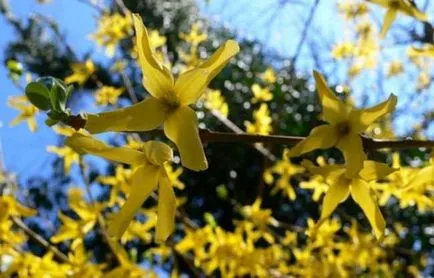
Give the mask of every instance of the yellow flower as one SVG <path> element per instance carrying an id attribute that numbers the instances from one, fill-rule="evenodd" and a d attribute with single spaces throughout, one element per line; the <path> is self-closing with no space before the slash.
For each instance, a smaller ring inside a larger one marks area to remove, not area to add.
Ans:
<path id="1" fill-rule="evenodd" d="M 185 184 L 181 181 L 180 182 L 179 178 L 183 172 L 183 168 L 181 167 L 174 169 L 174 167 L 168 163 L 166 163 L 165 166 L 166 172 L 173 187 L 183 190 L 185 188 Z"/>
<path id="2" fill-rule="evenodd" d="M 132 172 L 131 169 L 125 169 L 122 165 L 118 165 L 115 170 L 114 176 L 100 176 L 97 180 L 103 184 L 109 185 L 112 187 L 110 191 L 110 195 L 108 203 L 109 207 L 115 205 L 118 200 L 118 196 L 120 192 L 125 194 L 129 193 L 129 188 L 130 188 Z"/>
<path id="3" fill-rule="evenodd" d="M 117 103 L 118 99 L 119 96 L 123 93 L 124 89 L 122 88 L 117 88 L 110 86 L 102 86 L 104 87 L 98 89 L 95 94 L 96 103 L 101 106 L 105 106 L 110 104 L 113 105 Z"/>
<path id="4" fill-rule="evenodd" d="M 110 14 L 103 14 L 98 22 L 98 27 L 96 32 L 90 35 L 90 38 L 94 40 L 97 44 L 101 46 L 106 47 L 106 53 L 110 58 L 114 55 L 116 47 L 120 40 L 124 39 L 128 37 L 132 30 L 132 23 L 131 18 L 129 14 L 124 16 L 118 13 Z"/>
<path id="5" fill-rule="evenodd" d="M 277 78 L 275 73 L 272 67 L 268 67 L 265 72 L 260 75 L 260 78 L 265 82 L 269 84 L 272 84 L 276 82 Z"/>
<path id="6" fill-rule="evenodd" d="M 136 31 L 139 60 L 143 74 L 143 85 L 152 96 L 137 104 L 110 112 L 88 115 L 87 122 L 85 128 L 92 133 L 98 133 L 108 131 L 145 131 L 154 129 L 164 123 L 164 131 L 167 137 L 176 144 L 180 153 L 182 164 L 187 168 L 198 171 L 207 169 L 207 162 L 198 131 L 198 122 L 195 112 L 188 106 L 196 102 L 213 78 L 221 71 L 224 66 L 239 50 L 238 44 L 234 41 L 230 40 L 205 62 L 199 66 L 180 75 L 175 82 L 173 77 L 168 68 L 160 64 L 155 58 L 150 47 L 148 34 L 138 14 L 134 14 L 133 18 Z"/>
<path id="7" fill-rule="evenodd" d="M 336 97 L 328 87 L 322 75 L 315 71 L 314 75 L 320 100 L 323 107 L 321 118 L 330 123 L 316 127 L 311 132 L 309 136 L 292 148 L 288 153 L 289 156 L 298 156 L 318 148 L 323 149 L 330 148 L 335 146 L 342 151 L 348 168 L 347 174 L 350 178 L 356 175 L 362 168 L 366 156 L 363 149 L 362 140 L 360 133 L 366 130 L 371 123 L 388 113 L 392 112 L 396 105 L 397 100 L 396 96 L 392 94 L 388 100 L 373 107 L 365 109 L 356 109 L 350 105 L 344 103 Z"/>
<path id="8" fill-rule="evenodd" d="M 357 3 L 344 1 L 339 3 L 338 4 L 338 8 L 340 13 L 342 13 L 344 17 L 348 20 L 353 20 L 357 17 L 363 16 L 363 15 L 367 14 L 369 10 L 365 2 L 355 2 Z"/>
<path id="9" fill-rule="evenodd" d="M 384 7 L 387 9 L 386 13 L 384 17 L 384 21 L 381 32 L 381 37 L 384 38 L 390 28 L 396 17 L 398 12 L 402 13 L 415 18 L 422 21 L 427 21 L 428 19 L 427 15 L 419 10 L 418 9 L 415 4 L 412 0 L 368 0 L 368 1 Z"/>
<path id="10" fill-rule="evenodd" d="M 12 108 L 16 109 L 21 112 L 20 113 L 16 118 L 11 121 L 10 126 L 14 126 L 24 121 L 26 121 L 29 128 L 31 132 L 35 132 L 37 130 L 37 126 L 35 117 L 37 114 L 39 110 L 29 102 L 26 96 L 17 96 L 15 97 L 9 97 L 8 100 L 8 106 Z"/>
<path id="11" fill-rule="evenodd" d="M 251 88 L 252 91 L 254 96 L 251 101 L 253 102 L 251 103 L 264 102 L 269 101 L 273 99 L 273 95 L 269 90 L 268 88 L 263 88 L 259 85 L 257 84 L 253 84 Z"/>
<path id="12" fill-rule="evenodd" d="M 321 215 L 318 225 L 321 225 L 323 221 L 329 217 L 340 203 L 346 200 L 350 194 L 356 203 L 360 206 L 367 217 L 372 227 L 377 238 L 381 238 L 384 232 L 385 226 L 385 222 L 377 203 L 371 192 L 372 189 L 368 182 L 383 178 L 394 172 L 395 169 L 390 168 L 386 165 L 378 162 L 365 160 L 363 163 L 363 168 L 354 175 L 350 176 L 346 175 L 347 169 L 341 165 L 328 165 L 320 167 L 314 166 L 312 162 L 305 160 L 302 163 L 311 173 L 323 176 L 329 186 L 329 188 L 323 200 Z"/>
<path id="13" fill-rule="evenodd" d="M 207 90 L 207 91 L 204 95 L 204 104 L 207 109 L 219 112 L 222 116 L 226 118 L 228 116 L 229 110 L 228 105 L 225 101 L 224 97 L 221 94 L 220 90 Z"/>
<path id="14" fill-rule="evenodd" d="M 9 195 L 2 195 L 4 196 L 0 196 L 0 222 L 5 220 L 9 218 L 10 217 L 28 217 L 32 216 L 36 214 L 36 211 L 32 209 L 25 207 L 18 203 L 14 197 Z"/>
<path id="15" fill-rule="evenodd" d="M 404 70 L 403 66 L 401 62 L 397 60 L 393 61 L 388 65 L 388 69 L 387 76 L 390 77 L 398 75 L 404 72 Z"/>
<path id="16" fill-rule="evenodd" d="M 77 83 L 82 86 L 95 71 L 95 67 L 93 62 L 89 59 L 82 63 L 75 63 L 71 65 L 71 66 L 73 73 L 65 78 L 65 82 L 66 84 Z"/>
<path id="17" fill-rule="evenodd" d="M 58 156 L 63 158 L 64 162 L 64 170 L 65 174 L 69 173 L 72 165 L 74 164 L 78 164 L 79 162 L 79 154 L 74 151 L 74 150 L 67 146 L 60 147 L 54 146 L 47 146 L 47 151 L 57 154 Z M 76 132 L 73 128 L 66 126 L 55 126 L 53 128 L 56 133 L 60 135 L 66 136 L 70 136 Z M 82 133 L 82 131 L 79 132 Z"/>
<path id="18" fill-rule="evenodd" d="M 334 46 L 331 53 L 332 57 L 339 60 L 342 59 L 348 58 L 353 56 L 355 51 L 355 47 L 353 43 L 351 42 L 341 42 Z"/>
<path id="19" fill-rule="evenodd" d="M 151 49 L 155 50 L 155 49 L 165 45 L 166 41 L 166 37 L 165 36 L 161 36 L 157 30 L 151 30 L 149 36 L 150 45 Z"/>
<path id="20" fill-rule="evenodd" d="M 170 147 L 161 142 L 153 141 L 145 142 L 142 146 L 141 151 L 125 147 L 111 147 L 91 137 L 77 133 L 66 139 L 66 144 L 81 154 L 93 154 L 111 160 L 131 165 L 133 173 L 132 178 L 132 184 L 127 201 L 113 218 L 109 226 L 108 233 L 113 236 L 121 237 L 136 213 L 140 208 L 142 204 L 154 190 L 158 187 L 159 191 L 158 214 L 158 218 L 156 232 L 156 237 L 157 241 L 165 241 L 174 228 L 174 224 L 176 205 L 176 200 L 174 192 L 164 166 L 166 162 L 171 160 L 173 155 Z"/>
<path id="21" fill-rule="evenodd" d="M 197 46 L 198 45 L 202 42 L 206 40 L 208 37 L 206 32 L 201 33 L 199 29 L 199 24 L 197 23 L 192 24 L 192 25 L 190 33 L 186 34 L 187 33 L 182 33 L 180 34 L 180 38 L 188 42 L 193 46 Z"/>
<path id="22" fill-rule="evenodd" d="M 263 102 L 259 108 L 253 112 L 254 123 L 248 122 L 250 121 L 245 121 L 246 131 L 248 133 L 258 134 L 263 135 L 267 135 L 271 133 L 272 129 L 271 122 L 272 124 L 272 119 L 267 104 L 264 103 Z"/>
<path id="23" fill-rule="evenodd" d="M 291 183 L 291 178 L 295 175 L 304 172 L 304 168 L 293 164 L 291 162 L 286 154 L 287 150 L 285 149 L 282 156 L 282 160 L 275 163 L 272 167 L 265 170 L 263 177 L 265 182 L 270 185 L 275 181 L 273 174 L 279 175 L 275 183 L 275 185 L 270 194 L 276 194 L 279 190 L 291 200 L 296 200 L 296 193 Z"/>
<path id="24" fill-rule="evenodd" d="M 415 57 L 424 56 L 434 58 L 434 44 L 425 44 L 422 48 L 410 47 L 408 50 L 408 55 L 411 57 Z"/>
<path id="25" fill-rule="evenodd" d="M 78 164 L 79 162 L 79 155 L 72 148 L 65 146 L 61 147 L 51 146 L 47 146 L 47 151 L 58 155 L 58 156 L 63 158 L 64 162 L 64 170 L 65 174 L 69 174 L 72 165 L 74 164 Z"/>
<path id="26" fill-rule="evenodd" d="M 425 71 L 422 71 L 419 75 L 417 79 L 416 89 L 421 90 L 428 88 L 430 86 L 431 82 L 431 77 L 429 73 Z"/>

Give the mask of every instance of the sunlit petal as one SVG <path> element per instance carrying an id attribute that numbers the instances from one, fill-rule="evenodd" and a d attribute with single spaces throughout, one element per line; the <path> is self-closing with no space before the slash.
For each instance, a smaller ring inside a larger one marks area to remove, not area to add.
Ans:
<path id="1" fill-rule="evenodd" d="M 338 138 L 336 129 L 330 125 L 323 125 L 316 127 L 310 132 L 309 136 L 300 142 L 287 152 L 287 155 L 290 157 L 298 156 L 316 149 L 325 149 L 333 147 L 337 142 Z"/>
<path id="2" fill-rule="evenodd" d="M 176 198 L 172 187 L 170 181 L 165 173 L 164 173 L 162 178 L 160 179 L 159 188 L 158 213 L 158 218 L 156 230 L 156 241 L 165 241 L 174 230 L 175 221 L 176 203 Z"/>
<path id="3" fill-rule="evenodd" d="M 161 125 L 165 118 L 168 110 L 168 108 L 164 102 L 152 97 L 150 97 L 134 105 L 108 112 L 87 115 L 87 119 L 85 129 L 94 134 L 103 132 L 112 131 L 122 132 L 123 131 L 146 131 L 154 129 Z"/>
<path id="4" fill-rule="evenodd" d="M 392 24 L 396 18 L 398 10 L 395 8 L 389 8 L 386 13 L 384 17 L 384 20 L 382 28 L 380 35 L 381 38 L 384 38 L 386 35 Z"/>
<path id="5" fill-rule="evenodd" d="M 350 187 L 351 196 L 359 205 L 368 219 L 374 231 L 375 236 L 379 239 L 383 236 L 385 228 L 385 221 L 377 204 L 371 195 L 369 185 L 365 182 L 359 179 L 354 179 Z"/>
<path id="6" fill-rule="evenodd" d="M 142 21 L 141 17 L 137 14 L 133 14 L 134 25 L 136 32 L 136 41 L 140 65 L 142 69 L 143 79 L 142 78 L 143 85 L 148 91 L 152 95 L 157 98 L 163 97 L 173 91 L 173 77 L 167 68 L 160 64 L 153 54 L 150 44 L 147 30 Z"/>
<path id="7" fill-rule="evenodd" d="M 346 176 L 350 177 L 355 177 L 363 167 L 363 162 L 366 158 L 363 148 L 363 144 L 360 135 L 352 133 L 350 133 L 345 136 L 339 139 L 338 144 L 335 146 L 343 153 L 345 160 L 347 168 Z"/>
<path id="8" fill-rule="evenodd" d="M 416 174 L 405 187 L 405 190 L 410 189 L 414 189 L 424 185 L 428 183 L 434 183 L 434 166 L 428 166 L 418 171 Z"/>
<path id="9" fill-rule="evenodd" d="M 346 105 L 338 98 L 335 95 L 329 88 L 323 76 L 318 72 L 314 70 L 314 76 L 316 83 L 318 94 L 322 107 L 322 119 L 328 122 L 333 124 L 341 122 L 347 118 L 347 113 L 348 109 Z"/>
<path id="10" fill-rule="evenodd" d="M 65 144 L 79 153 L 84 154 L 90 154 L 102 157 L 106 159 L 118 162 L 134 165 L 145 163 L 146 159 L 145 154 L 139 151 L 130 148 L 122 147 L 111 147 L 100 141 L 92 137 L 84 135 L 79 133 L 76 133 L 66 139 Z"/>
<path id="11" fill-rule="evenodd" d="M 175 85 L 175 92 L 183 105 L 188 105 L 194 103 L 199 98 L 210 82 L 223 68 L 227 64 L 231 58 L 239 52 L 239 48 L 238 43 L 232 40 L 228 40 L 205 62 L 197 67 L 180 75 L 177 79 Z"/>
<path id="12" fill-rule="evenodd" d="M 394 111 L 397 103 L 397 98 L 395 95 L 391 94 L 389 98 L 385 101 L 374 106 L 366 109 L 354 110 L 350 113 L 350 119 L 351 127 L 354 133 L 362 132 L 366 130 L 370 124 L 371 124 L 385 115 Z"/>
<path id="13" fill-rule="evenodd" d="M 370 181 L 379 179 L 383 178 L 396 171 L 397 169 L 390 168 L 388 165 L 374 161 L 369 160 L 365 160 L 363 164 L 363 167 L 359 173 L 359 175 L 362 179 L 366 181 Z"/>
<path id="14" fill-rule="evenodd" d="M 349 186 L 348 184 L 340 183 L 336 183 L 332 185 L 331 185 L 328 190 L 324 198 L 322 207 L 321 212 L 320 222 L 321 222 L 330 216 L 336 208 L 340 203 L 346 200 L 349 194 Z"/>
<path id="15" fill-rule="evenodd" d="M 113 218 L 108 227 L 108 232 L 110 236 L 120 238 L 123 234 L 136 213 L 139 210 L 143 203 L 157 186 L 158 184 L 159 168 L 148 165 L 141 165 L 135 169 L 133 174 L 131 190 L 126 202 L 117 214 Z"/>
<path id="16" fill-rule="evenodd" d="M 198 121 L 195 112 L 190 108 L 186 106 L 177 109 L 168 117 L 164 123 L 164 131 L 167 137 L 176 144 L 180 154 L 182 165 L 192 170 L 198 171 L 207 169 L 208 165 L 198 131 Z"/>

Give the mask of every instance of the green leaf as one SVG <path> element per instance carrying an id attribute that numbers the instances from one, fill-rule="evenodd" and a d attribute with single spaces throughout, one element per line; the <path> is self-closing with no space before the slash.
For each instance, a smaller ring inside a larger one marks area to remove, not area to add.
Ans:
<path id="1" fill-rule="evenodd" d="M 50 96 L 49 98 L 50 93 L 46 87 L 41 83 L 36 82 L 32 82 L 27 85 L 25 89 L 25 93 L 30 102 L 39 109 L 42 110 L 46 111 L 51 109 Z"/>
<path id="2" fill-rule="evenodd" d="M 69 115 L 63 111 L 51 110 L 53 111 L 50 111 L 46 114 L 48 115 L 50 119 L 59 121 L 68 118 Z"/>
<path id="3" fill-rule="evenodd" d="M 45 120 L 45 124 L 50 127 L 58 123 L 59 121 L 60 120 L 55 120 L 51 118 L 49 118 Z"/>
<path id="4" fill-rule="evenodd" d="M 53 110 L 60 111 L 65 111 L 66 107 L 66 93 L 64 89 L 61 84 L 60 85 L 57 81 L 53 80 L 53 85 L 50 92 L 50 97 L 53 108 Z"/>

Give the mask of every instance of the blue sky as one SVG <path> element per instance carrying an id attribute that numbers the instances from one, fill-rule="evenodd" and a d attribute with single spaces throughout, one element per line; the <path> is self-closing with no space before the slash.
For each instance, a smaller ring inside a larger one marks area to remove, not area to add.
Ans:
<path id="1" fill-rule="evenodd" d="M 226 25 L 237 32 L 239 36 L 259 40 L 268 48 L 274 50 L 282 57 L 291 57 L 295 52 L 296 46 L 300 38 L 300 32 L 306 20 L 308 11 L 314 1 L 297 1 L 303 4 L 285 6 L 276 9 L 278 0 L 261 1 L 243 0 L 232 1 L 224 0 L 211 0 L 209 5 L 203 0 L 198 0 L 201 11 L 211 20 L 212 24 Z M 58 139 L 57 135 L 49 128 L 43 124 L 45 115 L 38 116 L 39 132 L 32 134 L 24 123 L 13 128 L 9 128 L 9 123 L 18 113 L 6 105 L 8 96 L 18 95 L 22 93 L 7 77 L 7 73 L 4 67 L 0 65 L 0 121 L 3 125 L 0 129 L 0 138 L 6 166 L 8 170 L 18 173 L 21 179 L 25 179 L 36 174 L 49 175 L 50 163 L 55 157 L 46 151 L 46 145 L 55 145 Z M 81 54 L 94 50 L 92 58 L 99 60 L 103 56 L 103 51 L 95 47 L 93 43 L 86 37 L 95 29 L 98 12 L 90 7 L 78 1 L 67 1 L 53 0 L 50 4 L 40 5 L 34 0 L 22 0 L 18 1 L 9 1 L 13 13 L 22 18 L 26 18 L 29 14 L 39 12 L 58 21 L 62 31 L 66 33 L 67 40 L 77 53 Z M 397 92 L 400 98 L 399 107 L 405 112 L 396 123 L 397 130 L 403 134 L 410 127 L 421 119 L 421 112 L 434 107 L 434 98 L 427 92 L 420 94 L 410 103 L 407 80 L 392 80 L 386 84 L 384 92 L 379 95 L 376 85 L 375 75 L 369 75 L 354 83 L 356 99 L 367 99 L 367 103 L 371 104 L 383 99 L 391 92 Z M 334 42 L 343 38 L 343 20 L 336 16 L 335 1 L 320 1 L 318 8 L 305 44 L 323 42 L 327 45 L 332 46 Z M 0 33 L 3 37 L 0 41 L 0 59 L 3 60 L 3 50 L 5 46 L 13 37 L 13 31 L 1 16 L 0 21 Z M 305 74 L 309 74 L 314 67 L 309 50 L 306 46 L 297 65 Z M 330 75 L 329 82 L 335 84 L 342 81 L 342 74 L 337 73 Z M 398 58 L 403 49 L 389 51 L 387 55 Z M 324 60 L 330 60 L 329 53 L 324 51 Z M 434 125 L 431 125 L 430 135 L 434 135 Z M 379 19 L 385 11 L 379 10 Z M 416 112 L 408 113 L 409 108 Z M 384 41 L 386 48 L 389 42 Z M 399 18 L 405 22 L 407 18 Z"/>

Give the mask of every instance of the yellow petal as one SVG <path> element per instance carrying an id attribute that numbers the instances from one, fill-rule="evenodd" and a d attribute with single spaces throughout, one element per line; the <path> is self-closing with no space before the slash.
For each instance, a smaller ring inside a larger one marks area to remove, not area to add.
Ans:
<path id="1" fill-rule="evenodd" d="M 140 65 L 142 69 L 143 79 L 142 78 L 143 85 L 152 96 L 159 98 L 166 96 L 173 91 L 173 77 L 168 69 L 164 66 L 160 64 L 153 54 L 152 51 L 147 31 L 141 19 L 140 15 L 136 14 L 133 14 L 133 18 L 136 34 L 136 41 Z"/>
<path id="2" fill-rule="evenodd" d="M 145 154 L 139 151 L 130 148 L 120 147 L 111 147 L 100 141 L 88 136 L 78 133 L 76 133 L 66 139 L 65 144 L 73 149 L 77 152 L 83 154 L 90 154 L 102 157 L 106 159 L 127 164 L 135 165 L 139 164 L 143 164 L 146 160 Z"/>
<path id="3" fill-rule="evenodd" d="M 159 188 L 158 213 L 158 217 L 156 229 L 156 241 L 161 242 L 166 240 L 174 230 L 175 222 L 176 202 L 176 198 L 172 187 L 170 181 L 167 176 L 167 174 L 162 174 L 166 176 L 164 176 L 160 179 Z"/>
<path id="4" fill-rule="evenodd" d="M 381 38 L 384 38 L 386 35 L 391 26 L 397 15 L 397 9 L 395 8 L 389 8 L 386 13 L 384 17 L 384 20 L 382 28 L 380 35 Z"/>
<path id="5" fill-rule="evenodd" d="M 416 174 L 405 187 L 404 189 L 406 190 L 410 189 L 414 189 L 429 183 L 434 183 L 434 166 L 428 166 L 418 171 Z"/>
<path id="6" fill-rule="evenodd" d="M 340 175 L 346 169 L 342 166 L 338 165 L 327 165 L 321 166 L 319 167 L 314 165 L 311 161 L 307 160 L 303 160 L 301 163 L 302 166 L 306 168 L 309 172 L 313 174 L 323 176 L 321 177 L 327 178 L 332 175 Z"/>
<path id="7" fill-rule="evenodd" d="M 148 161 L 152 164 L 159 166 L 163 166 L 165 162 L 174 160 L 173 159 L 173 152 L 171 148 L 166 144 L 161 142 L 155 141 L 150 141 L 143 143 L 142 149 Z"/>
<path id="8" fill-rule="evenodd" d="M 120 238 L 128 227 L 129 224 L 132 220 L 135 214 L 141 207 L 143 203 L 157 186 L 158 185 L 159 169 L 158 167 L 154 167 L 147 165 L 141 165 L 136 168 L 133 173 L 131 190 L 126 202 L 117 214 L 113 217 L 108 226 L 108 232 L 110 236 Z"/>
<path id="9" fill-rule="evenodd" d="M 333 147 L 337 142 L 338 138 L 337 133 L 334 127 L 330 125 L 322 125 L 317 127 L 316 127 L 310 132 L 309 136 L 300 142 L 287 152 L 287 156 L 290 157 L 298 156 L 316 149 L 325 149 Z"/>
<path id="10" fill-rule="evenodd" d="M 359 176 L 364 180 L 366 181 L 370 181 L 379 179 L 383 178 L 396 171 L 397 169 L 390 168 L 388 165 L 374 161 L 369 160 L 365 160 L 363 166 L 362 170 L 359 172 Z"/>
<path id="11" fill-rule="evenodd" d="M 314 70 L 314 76 L 318 93 L 319 98 L 323 109 L 322 112 L 322 119 L 328 122 L 333 124 L 338 123 L 347 118 L 347 106 L 338 98 L 334 94 L 329 88 L 323 76 L 318 72 Z"/>
<path id="12" fill-rule="evenodd" d="M 351 178 L 356 176 L 360 171 L 363 167 L 363 162 L 366 158 L 363 148 L 362 140 L 359 134 L 349 133 L 349 134 L 339 139 L 338 143 L 336 146 L 343 154 L 345 159 L 347 170 L 346 175 Z"/>
<path id="13" fill-rule="evenodd" d="M 350 113 L 350 120 L 351 130 L 355 133 L 363 132 L 374 122 L 385 115 L 394 111 L 397 103 L 397 97 L 392 93 L 389 98 L 385 101 L 374 106 L 366 109 L 354 110 Z"/>
<path id="14" fill-rule="evenodd" d="M 346 200 L 349 194 L 349 185 L 347 184 L 340 183 L 336 183 L 332 185 L 331 185 L 328 190 L 324 198 L 322 207 L 320 220 L 318 224 L 319 224 L 331 215 L 338 205 L 342 202 Z"/>
<path id="15" fill-rule="evenodd" d="M 385 222 L 378 205 L 373 198 L 370 193 L 370 189 L 368 184 L 362 180 L 358 179 L 354 179 L 350 187 L 350 190 L 352 197 L 355 201 L 362 209 L 364 213 L 368 219 L 374 231 L 375 236 L 379 239 L 383 236 L 385 228 Z"/>
<path id="16" fill-rule="evenodd" d="M 408 54 L 410 57 L 415 56 L 421 56 L 434 57 L 434 45 L 430 44 L 425 44 L 423 48 L 418 48 L 411 46 L 408 50 Z"/>
<path id="17" fill-rule="evenodd" d="M 194 111 L 187 106 L 177 108 L 164 122 L 164 131 L 167 137 L 176 144 L 180 154 L 182 165 L 192 170 L 198 171 L 207 169 L 208 165 L 198 131 L 198 121 Z"/>
<path id="18" fill-rule="evenodd" d="M 122 132 L 123 131 L 146 131 L 154 129 L 161 125 L 166 115 L 168 108 L 164 102 L 152 97 L 150 97 L 134 105 L 112 111 L 95 114 L 88 114 L 85 129 L 94 134 L 103 132 L 112 131 Z"/>
<path id="19" fill-rule="evenodd" d="M 196 102 L 203 92 L 207 87 L 209 83 L 223 68 L 227 64 L 231 58 L 239 52 L 239 48 L 238 43 L 232 40 L 228 40 L 206 61 L 197 67 L 182 74 L 177 79 L 175 85 L 175 90 L 176 94 L 180 100 L 181 104 L 188 105 Z"/>
<path id="20" fill-rule="evenodd" d="M 401 1 L 401 7 L 400 11 L 407 15 L 415 18 L 422 21 L 428 21 L 428 17 L 427 14 L 419 10 L 414 3 L 411 3 L 411 1 Z"/>

